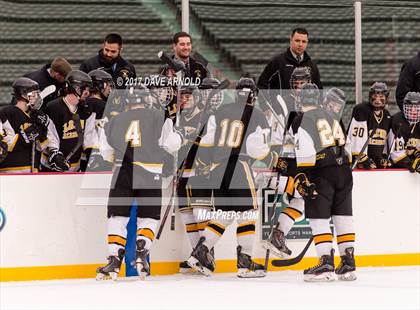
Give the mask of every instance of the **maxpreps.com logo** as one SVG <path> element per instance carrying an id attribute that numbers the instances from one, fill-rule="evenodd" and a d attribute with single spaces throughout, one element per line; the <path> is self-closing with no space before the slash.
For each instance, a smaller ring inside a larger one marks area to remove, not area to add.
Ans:
<path id="1" fill-rule="evenodd" d="M 4 212 L 0 207 L 0 233 L 4 227 L 6 223 L 6 217 Z"/>

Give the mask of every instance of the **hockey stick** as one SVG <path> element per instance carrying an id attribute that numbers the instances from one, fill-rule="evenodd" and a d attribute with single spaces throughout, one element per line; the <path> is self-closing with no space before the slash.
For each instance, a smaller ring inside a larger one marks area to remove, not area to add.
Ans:
<path id="1" fill-rule="evenodd" d="M 278 267 L 284 267 L 293 265 L 298 263 L 302 260 L 310 246 L 313 240 L 313 236 L 311 236 L 307 243 L 300 254 L 293 258 L 289 259 L 283 259 L 285 260 L 280 259 L 276 259 L 271 262 L 273 266 Z"/>
<path id="2" fill-rule="evenodd" d="M 67 163 L 69 161 L 73 155 L 77 152 L 82 145 L 83 143 L 83 131 L 80 119 L 80 116 L 76 113 L 74 114 L 73 115 L 73 121 L 76 131 L 78 135 L 78 139 L 76 144 L 73 148 L 68 154 L 65 159 Z"/>
<path id="3" fill-rule="evenodd" d="M 229 85 L 229 80 L 225 80 L 219 84 L 218 87 L 213 90 L 209 95 L 207 99 L 206 105 L 206 109 L 202 111 L 199 122 L 197 128 L 201 128 L 199 133 L 194 142 L 192 146 L 197 145 L 197 147 L 192 147 L 189 151 L 187 155 L 184 159 L 176 173 L 176 177 L 173 181 L 175 186 L 174 190 L 178 185 L 180 177 L 181 178 L 186 167 L 185 163 L 187 158 L 190 159 L 190 158 L 194 159 L 196 154 L 198 150 L 198 146 L 201 140 L 204 130 L 206 123 L 204 121 L 204 117 L 206 113 L 209 109 L 209 103 L 212 97 L 219 91 L 228 87 Z M 174 192 L 173 190 L 169 202 L 167 206 L 163 217 L 160 224 L 158 231 L 156 235 L 156 239 L 159 239 L 162 232 L 168 216 L 172 208 L 174 197 Z M 194 152 L 194 157 L 192 156 Z"/>

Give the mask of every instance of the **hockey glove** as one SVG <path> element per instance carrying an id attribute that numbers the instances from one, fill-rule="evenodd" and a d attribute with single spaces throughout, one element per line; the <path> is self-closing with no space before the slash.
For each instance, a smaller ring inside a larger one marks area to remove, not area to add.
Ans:
<path id="1" fill-rule="evenodd" d="M 97 149 L 93 149 L 91 153 L 89 159 L 88 166 L 88 171 L 105 171 L 110 170 L 112 169 L 112 165 L 108 162 L 103 159 L 103 157 Z"/>
<path id="2" fill-rule="evenodd" d="M 47 115 L 42 111 L 38 110 L 32 110 L 30 114 L 31 122 L 41 127 L 47 128 L 49 123 L 49 119 Z"/>
<path id="3" fill-rule="evenodd" d="M 409 167 L 409 171 L 413 173 L 417 172 L 420 173 L 420 157 L 416 157 L 418 158 L 413 158 L 415 159 L 411 161 Z"/>
<path id="4" fill-rule="evenodd" d="M 386 158 L 383 158 L 379 160 L 378 165 L 381 168 L 388 168 L 392 166 L 392 162 Z"/>
<path id="5" fill-rule="evenodd" d="M 358 168 L 365 169 L 376 169 L 377 167 L 374 161 L 365 154 L 364 154 L 359 158 L 358 165 L 357 163 Z"/>
<path id="6" fill-rule="evenodd" d="M 21 129 L 20 133 L 25 142 L 29 144 L 29 143 L 33 143 L 44 134 L 42 128 L 35 124 L 33 124 L 28 127 L 29 128 L 23 129 Z"/>
<path id="7" fill-rule="evenodd" d="M 313 199 L 317 198 L 318 194 L 316 190 L 316 186 L 315 184 L 310 182 L 306 175 L 304 173 L 300 173 L 295 176 L 294 181 L 294 185 L 299 194 L 305 199 Z"/>
<path id="8" fill-rule="evenodd" d="M 8 153 L 8 147 L 7 143 L 3 141 L 3 138 L 0 134 L 0 162 L 4 161 Z"/>
<path id="9" fill-rule="evenodd" d="M 274 170 L 283 175 L 287 173 L 288 163 L 282 158 L 278 158 L 277 163 L 275 165 Z"/>
<path id="10" fill-rule="evenodd" d="M 49 155 L 48 160 L 49 165 L 51 169 L 51 170 L 59 172 L 61 172 L 69 170 L 70 166 L 65 159 L 63 153 L 58 150 L 52 150 Z"/>

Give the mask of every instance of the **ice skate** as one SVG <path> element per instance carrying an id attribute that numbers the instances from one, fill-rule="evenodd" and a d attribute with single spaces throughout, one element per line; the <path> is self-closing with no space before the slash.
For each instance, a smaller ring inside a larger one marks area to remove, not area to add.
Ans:
<path id="1" fill-rule="evenodd" d="M 246 254 L 241 252 L 242 248 L 243 247 L 239 246 L 237 248 L 237 267 L 238 269 L 237 276 L 241 278 L 255 278 L 264 277 L 266 276 L 266 272 L 264 266 L 260 264 L 253 262 L 250 256 Z"/>
<path id="2" fill-rule="evenodd" d="M 187 261 L 184 261 L 179 264 L 179 273 L 184 274 L 198 274 L 199 272 L 190 266 L 188 265 Z"/>
<path id="3" fill-rule="evenodd" d="M 117 279 L 120 269 L 123 257 L 124 257 L 124 250 L 119 250 L 118 256 L 112 256 L 112 255 L 107 258 L 109 263 L 105 266 L 97 268 L 96 274 L 96 280 L 107 280 L 111 279 L 113 280 L 117 280 Z"/>
<path id="4" fill-rule="evenodd" d="M 350 247 L 345 249 L 345 255 L 341 256 L 341 261 L 339 265 L 335 270 L 335 272 L 337 275 L 338 280 L 347 281 L 353 281 L 357 279 L 355 272 L 356 269 L 354 255 L 354 247 Z"/>
<path id="5" fill-rule="evenodd" d="M 304 270 L 304 281 L 309 282 L 327 282 L 335 280 L 334 269 L 334 251 L 335 250 L 331 249 L 331 255 L 324 255 L 319 259 L 319 263 L 315 266 Z"/>
<path id="6" fill-rule="evenodd" d="M 193 251 L 190 258 L 188 259 L 187 264 L 192 268 L 198 271 L 206 276 L 210 276 L 215 269 L 215 263 L 214 258 L 207 246 L 204 245 L 205 238 L 201 237 L 196 247 Z"/>
<path id="7" fill-rule="evenodd" d="M 267 240 L 263 243 L 263 247 L 270 250 L 273 254 L 281 258 L 289 258 L 292 252 L 286 245 L 286 240 L 285 236 L 283 232 L 277 228 L 273 228 Z"/>
<path id="8" fill-rule="evenodd" d="M 139 276 L 141 280 L 145 280 L 146 276 L 150 273 L 150 266 L 147 259 L 150 251 L 145 248 L 146 241 L 141 239 L 136 241 L 136 246 L 137 244 L 136 255 L 136 260 L 135 265 Z"/>

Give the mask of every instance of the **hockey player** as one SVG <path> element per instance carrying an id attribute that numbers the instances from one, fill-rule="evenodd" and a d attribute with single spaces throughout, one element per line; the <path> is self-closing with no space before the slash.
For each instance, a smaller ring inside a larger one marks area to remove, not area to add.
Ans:
<path id="1" fill-rule="evenodd" d="M 0 122 L 0 163 L 4 161 L 6 159 L 8 152 L 8 145 L 6 141 L 5 139 L 4 141 L 4 135 L 5 135 L 3 131 L 3 127 L 1 121 Z"/>
<path id="2" fill-rule="evenodd" d="M 295 187 L 303 197 L 307 192 L 311 193 L 305 201 L 305 215 L 309 220 L 319 260 L 317 265 L 308 269 L 304 270 L 304 281 L 331 281 L 335 280 L 334 271 L 340 280 L 350 281 L 356 279 L 355 270 L 354 249 L 355 235 L 353 226 L 351 197 L 353 184 L 350 164 L 350 156 L 345 150 L 346 139 L 342 129 L 337 119 L 319 106 L 319 92 L 316 85 L 309 83 L 304 85 L 299 96 L 303 113 L 296 118 L 292 125 L 295 141 L 295 149 L 298 173 L 295 178 Z M 334 270 L 334 252 L 332 245 L 333 236 L 329 225 L 331 217 L 337 234 L 337 242 L 341 258 L 341 264 Z"/>
<path id="3" fill-rule="evenodd" d="M 221 91 L 210 92 L 220 84 L 218 80 L 210 78 L 206 78 L 200 86 L 200 90 L 195 87 L 187 87 L 181 90 L 180 120 L 178 129 L 182 131 L 188 142 L 183 146 L 178 154 L 178 167 L 181 171 L 177 174 L 182 174 L 177 187 L 179 200 L 179 210 L 189 238 L 192 249 L 195 248 L 209 220 L 198 218 L 203 211 L 209 211 L 214 207 L 211 200 L 212 192 L 207 185 L 211 164 L 208 158 L 199 155 L 198 148 L 199 140 L 198 135 L 203 132 L 206 123 L 210 115 L 220 104 L 222 100 Z M 180 263 L 180 273 L 190 273 L 192 270 L 186 261 Z"/>
<path id="4" fill-rule="evenodd" d="M 208 120 L 205 136 L 201 140 L 200 146 L 211 147 L 212 164 L 215 168 L 211 170 L 209 184 L 213 189 L 214 201 L 216 210 L 242 212 L 237 217 L 237 238 L 238 242 L 237 255 L 238 277 L 260 277 L 265 276 L 264 266 L 253 262 L 251 258 L 255 231 L 255 219 L 252 215 L 257 210 L 257 202 L 253 177 L 248 163 L 249 159 L 261 159 L 269 154 L 268 140 L 270 131 L 263 113 L 254 106 L 258 91 L 253 80 L 248 78 L 241 78 L 236 85 L 238 94 L 235 102 L 221 106 Z M 226 218 L 222 216 L 211 220 L 205 229 L 203 235 L 188 261 L 189 265 L 206 275 L 210 275 L 215 269 L 214 258 L 210 251 L 223 234 L 227 226 L 233 222 L 233 218 Z M 252 216 L 246 218 L 247 214 Z"/>
<path id="5" fill-rule="evenodd" d="M 357 167 L 365 169 L 386 168 L 390 167 L 392 162 L 388 161 L 386 140 L 391 124 L 391 115 L 385 107 L 388 101 L 389 94 L 389 90 L 386 84 L 381 82 L 376 82 L 370 87 L 369 94 L 369 102 L 356 105 L 353 110 L 352 117 L 348 130 L 348 143 L 353 156 L 353 162 L 357 161 Z M 363 150 L 364 143 L 368 143 L 366 148 Z"/>
<path id="6" fill-rule="evenodd" d="M 88 74 L 92 80 L 92 87 L 90 91 L 90 97 L 86 98 L 86 102 L 90 110 L 95 113 L 97 121 L 102 119 L 105 115 L 104 114 L 106 106 L 107 100 L 110 94 L 115 87 L 113 80 L 111 75 L 103 70 L 99 69 L 96 69 L 89 72 Z M 109 110 L 107 114 L 111 113 Z"/>
<path id="7" fill-rule="evenodd" d="M 420 173 L 420 93 L 410 92 L 405 96 L 403 103 L 403 111 L 392 116 L 392 128 L 388 138 L 388 142 L 391 147 L 391 158 L 395 166 L 401 168 L 407 168 L 412 172 L 416 172 Z"/>
<path id="8" fill-rule="evenodd" d="M 109 277 L 116 280 L 124 254 L 124 250 L 126 243 L 127 231 L 126 227 L 128 223 L 133 199 L 137 201 L 137 215 L 136 268 L 143 279 L 150 269 L 147 260 L 155 234 L 160 217 L 162 195 L 161 191 L 162 181 L 161 177 L 164 152 L 175 152 L 181 147 L 181 136 L 173 130 L 173 124 L 170 119 L 164 120 L 164 114 L 154 109 L 147 108 L 150 98 L 148 90 L 142 86 L 129 88 L 127 96 L 127 104 L 129 109 L 113 117 L 105 127 L 107 140 L 100 148 L 105 159 L 111 161 L 111 157 L 115 157 L 115 163 L 108 204 L 108 246 L 109 256 L 107 265 L 97 269 L 97 279 L 103 279 Z"/>
<path id="9" fill-rule="evenodd" d="M 278 116 L 283 122 L 281 124 L 277 118 L 271 117 L 272 139 L 272 147 L 274 162 L 274 170 L 280 175 L 288 176 L 294 178 L 296 174 L 296 162 L 294 146 L 294 141 L 291 126 L 294 120 L 301 112 L 299 93 L 304 84 L 311 83 L 311 77 L 310 70 L 306 67 L 298 67 L 293 70 L 290 81 L 291 92 L 285 96 L 286 104 L 281 105 L 277 105 Z M 293 226 L 297 219 L 303 216 L 304 208 L 304 199 L 288 195 L 289 205 L 283 209 L 278 218 L 278 222 L 274 224 L 267 240 L 262 244 L 266 249 L 270 249 L 272 253 L 280 257 L 287 257 L 292 253 L 286 244 L 286 237 L 290 230 Z"/>
<path id="10" fill-rule="evenodd" d="M 48 117 L 43 112 L 39 110 L 42 104 L 38 83 L 28 78 L 22 77 L 14 81 L 13 86 L 13 93 L 12 104 L 3 108 L 0 112 L 0 119 L 2 123 L 2 133 L 4 142 L 6 142 L 9 152 L 6 160 L 0 163 L 0 171 L 10 173 L 34 172 L 38 171 L 39 163 L 39 156 L 34 152 L 45 150 L 48 144 L 53 150 L 57 142 L 51 134 L 52 125 Z M 54 162 L 58 161 L 60 157 L 56 157 Z"/>
<path id="11" fill-rule="evenodd" d="M 78 70 L 73 70 L 66 76 L 66 95 L 48 103 L 45 111 L 52 121 L 55 127 L 55 135 L 59 141 L 59 150 L 55 150 L 50 152 L 45 152 L 41 158 L 41 167 L 42 171 L 79 171 L 82 151 L 92 148 L 98 148 L 98 137 L 95 128 L 95 113 L 91 113 L 86 106 L 86 100 L 89 96 L 92 85 L 92 81 L 88 74 Z M 64 155 L 65 161 L 60 162 L 60 166 L 53 163 L 56 156 L 62 157 Z M 68 169 L 64 168 L 68 165 Z"/>

